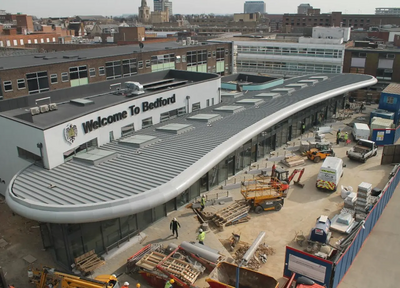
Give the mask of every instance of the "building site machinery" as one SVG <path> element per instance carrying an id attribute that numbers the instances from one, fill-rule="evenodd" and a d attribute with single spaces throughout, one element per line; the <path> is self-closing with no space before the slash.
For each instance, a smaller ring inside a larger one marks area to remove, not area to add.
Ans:
<path id="1" fill-rule="evenodd" d="M 248 183 L 242 182 L 241 193 L 252 209 L 254 209 L 255 213 L 260 213 L 263 211 L 275 210 L 280 211 L 284 204 L 284 197 L 285 199 L 292 180 L 293 180 L 297 173 L 299 173 L 298 181 L 294 181 L 294 184 L 304 188 L 304 184 L 300 183 L 303 173 L 304 175 L 305 168 L 301 169 L 295 169 L 289 177 L 289 171 L 288 171 L 278 167 L 273 169 L 272 176 L 259 175 L 254 182 Z"/>
<path id="2" fill-rule="evenodd" d="M 336 155 L 335 154 L 331 146 L 331 144 L 327 143 L 317 143 L 315 148 L 311 148 L 311 149 L 305 152 L 308 159 L 316 163 L 320 162 L 322 160 L 326 159 L 326 157 L 330 156 L 334 157 Z"/>
<path id="3" fill-rule="evenodd" d="M 299 169 L 294 169 L 290 175 L 289 177 L 289 171 L 278 167 L 274 169 L 274 177 L 280 181 L 282 188 L 281 186 L 281 191 L 286 191 L 288 190 L 292 180 L 294 180 L 294 184 L 302 188 L 304 188 L 304 184 L 300 183 L 300 181 L 305 171 L 305 168 Z M 295 180 L 294 179 L 297 173 L 299 173 L 299 175 L 297 181 Z"/>
<path id="4" fill-rule="evenodd" d="M 35 285 L 36 288 L 119 288 L 120 286 L 117 279 L 115 275 L 100 275 L 93 279 L 88 278 L 69 274 L 60 272 L 52 268 L 44 267 L 41 269 L 28 270 L 28 274 L 31 283 Z"/>

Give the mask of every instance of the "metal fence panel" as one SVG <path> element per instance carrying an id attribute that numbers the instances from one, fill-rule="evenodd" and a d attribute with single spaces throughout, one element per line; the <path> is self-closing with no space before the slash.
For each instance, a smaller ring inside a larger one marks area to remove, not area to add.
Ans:
<path id="1" fill-rule="evenodd" d="M 363 244 L 369 235 L 372 231 L 393 194 L 400 180 L 400 174 L 398 169 L 396 173 L 390 181 L 390 183 L 382 193 L 379 201 L 371 211 L 366 219 L 364 226 L 359 232 L 345 253 L 335 264 L 333 279 L 333 283 L 332 287 L 335 288 L 337 287 L 351 265 L 357 255 Z"/>

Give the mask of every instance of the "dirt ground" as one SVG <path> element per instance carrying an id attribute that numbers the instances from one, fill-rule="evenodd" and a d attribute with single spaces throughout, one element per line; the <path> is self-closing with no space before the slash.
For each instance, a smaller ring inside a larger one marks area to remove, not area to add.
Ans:
<path id="1" fill-rule="evenodd" d="M 315 163 L 307 160 L 304 166 L 299 166 L 294 168 L 306 168 L 301 182 L 305 184 L 304 188 L 292 185 L 281 211 L 269 211 L 258 214 L 251 213 L 251 220 L 244 224 L 239 224 L 235 226 L 225 227 L 223 231 L 214 231 L 222 243 L 233 233 L 241 235 L 241 241 L 252 243 L 261 230 L 267 232 L 263 242 L 275 249 L 275 254 L 268 257 L 267 263 L 262 266 L 259 271 L 274 277 L 282 284 L 287 281 L 283 277 L 285 247 L 290 246 L 303 251 L 305 247 L 301 247 L 293 241 L 296 234 L 300 232 L 307 236 L 315 224 L 316 219 L 321 215 L 325 215 L 332 219 L 343 207 L 343 200 L 340 196 L 340 189 L 333 193 L 318 191 L 315 186 L 317 175 L 323 162 Z M 365 163 L 354 162 L 348 159 L 346 152 L 354 142 L 347 146 L 342 143 L 333 146 L 336 156 L 343 159 L 345 165 L 344 174 L 340 181 L 339 185 L 352 186 L 355 191 L 361 182 L 369 182 L 375 187 L 382 188 L 387 182 L 389 173 L 393 167 L 391 165 L 381 166 L 380 162 L 383 148 L 379 148 L 378 155 L 370 159 Z M 351 128 L 343 123 L 334 123 L 332 135 L 327 134 L 326 139 L 331 142 L 335 142 L 335 136 L 338 128 L 350 134 Z M 333 233 L 332 244 L 344 236 L 339 233 Z M 240 198 L 240 189 L 230 190 L 235 198 Z"/>
<path id="2" fill-rule="evenodd" d="M 317 164 L 307 161 L 304 166 L 306 170 L 302 180 L 305 185 L 303 189 L 296 186 L 291 187 L 283 209 L 278 212 L 272 211 L 259 214 L 251 213 L 251 221 L 243 224 L 227 227 L 222 231 L 214 231 L 218 239 L 223 243 L 230 237 L 232 232 L 240 234 L 242 241 L 250 243 L 257 237 L 260 231 L 266 231 L 264 242 L 275 250 L 275 254 L 268 257 L 267 263 L 262 266 L 259 271 L 274 277 L 282 283 L 287 282 L 282 278 L 283 272 L 285 250 L 286 244 L 301 249 L 293 240 L 295 233 L 301 231 L 307 235 L 314 226 L 316 219 L 321 215 L 326 215 L 331 218 L 343 207 L 343 201 L 340 196 L 340 189 L 334 193 L 325 193 L 318 191 L 315 187 L 316 177 L 322 162 Z M 16 288 L 30 287 L 27 280 L 27 271 L 31 265 L 23 259 L 26 255 L 30 255 L 36 258 L 35 265 L 46 265 L 55 268 L 59 268 L 53 260 L 49 252 L 43 250 L 38 223 L 13 214 L 5 203 L 4 199 L 0 198 L 0 239 L 4 239 L 8 244 L 0 250 L 0 265 L 3 269 L 8 284 L 14 284 Z M 337 156 L 342 158 L 347 166 L 344 170 L 344 175 L 340 182 L 341 185 L 352 186 L 355 191 L 361 182 L 368 182 L 382 189 L 387 180 L 387 176 L 393 166 L 380 166 L 382 148 L 379 149 L 378 156 L 371 158 L 365 163 L 351 162 L 346 156 L 346 152 L 350 147 L 343 144 L 338 145 L 334 144 L 333 148 Z M 350 132 L 351 128 L 347 124 L 353 119 L 349 119 L 343 123 L 334 123 L 332 135 L 327 134 L 327 140 L 334 142 L 337 129 L 340 128 Z M 241 199 L 240 190 L 230 190 L 231 195 L 236 199 Z M 241 181 L 244 177 L 249 178 L 253 176 L 241 174 L 236 176 L 237 180 Z M 258 163 L 261 167 L 267 163 L 263 160 Z M 335 235 L 333 241 L 337 240 L 341 236 Z M 369 114 L 365 114 L 360 116 L 367 118 Z M 376 107 L 366 106 L 370 110 Z M 280 154 L 285 150 L 280 149 Z M 273 165 L 269 161 L 267 165 Z"/>

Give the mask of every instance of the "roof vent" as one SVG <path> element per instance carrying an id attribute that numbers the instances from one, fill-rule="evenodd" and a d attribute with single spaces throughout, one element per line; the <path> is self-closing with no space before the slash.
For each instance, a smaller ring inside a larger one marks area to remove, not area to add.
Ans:
<path id="1" fill-rule="evenodd" d="M 129 81 L 124 83 L 125 85 L 125 89 L 123 94 L 128 97 L 130 96 L 134 96 L 139 95 L 145 93 L 143 85 L 138 82 Z"/>
<path id="2" fill-rule="evenodd" d="M 94 101 L 88 99 L 80 98 L 76 98 L 78 99 L 74 99 L 70 100 L 71 105 L 72 104 L 75 104 L 79 106 L 86 106 L 92 104 L 94 104 Z"/>
<path id="3" fill-rule="evenodd" d="M 46 56 L 44 55 L 34 55 L 34 58 L 43 58 Z"/>
<path id="4" fill-rule="evenodd" d="M 45 60 L 55 59 L 58 57 L 54 56 L 46 56 L 42 58 Z"/>
<path id="5" fill-rule="evenodd" d="M 49 111 L 49 105 L 43 105 L 39 106 L 39 108 L 41 113 L 45 113 Z"/>
<path id="6" fill-rule="evenodd" d="M 78 58 L 78 55 L 64 55 L 63 58 L 67 59 L 71 59 Z"/>

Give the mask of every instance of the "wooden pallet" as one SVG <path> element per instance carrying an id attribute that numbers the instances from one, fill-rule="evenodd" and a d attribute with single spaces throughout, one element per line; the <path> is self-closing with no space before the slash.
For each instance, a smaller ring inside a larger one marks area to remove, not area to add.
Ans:
<path id="1" fill-rule="evenodd" d="M 151 252 L 147 254 L 141 259 L 137 262 L 136 266 L 152 271 L 158 268 L 158 265 L 164 273 L 173 275 L 184 282 L 189 284 L 193 284 L 197 279 L 200 274 L 198 270 L 194 269 L 193 265 L 184 261 L 177 259 L 171 257 L 167 258 L 167 255 L 161 253 L 155 252 Z"/>
<path id="2" fill-rule="evenodd" d="M 77 269 L 86 274 L 93 271 L 99 267 L 105 264 L 105 261 L 100 258 L 95 254 L 95 250 L 92 250 L 80 256 L 75 258 L 74 260 Z"/>
<path id="3" fill-rule="evenodd" d="M 248 213 L 250 209 L 250 208 L 246 202 L 246 201 L 242 200 L 240 201 L 236 201 L 236 202 L 221 210 L 216 213 L 212 220 L 217 226 L 221 227 L 226 226 L 226 224 L 234 222 L 236 219 L 240 219 L 245 217 Z"/>

